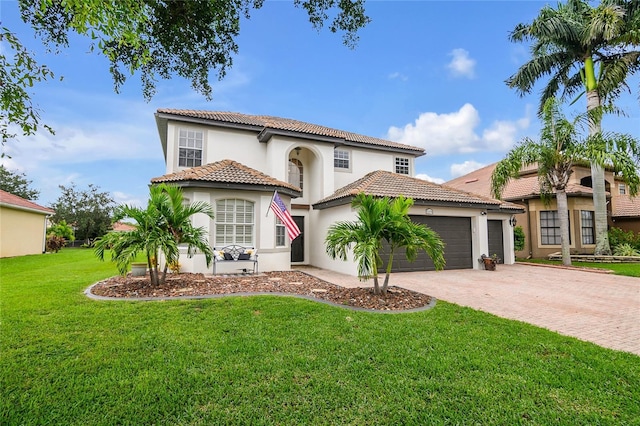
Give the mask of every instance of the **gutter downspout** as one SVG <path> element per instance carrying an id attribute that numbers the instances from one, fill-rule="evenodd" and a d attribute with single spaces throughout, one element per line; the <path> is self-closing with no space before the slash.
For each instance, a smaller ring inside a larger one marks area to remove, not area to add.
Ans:
<path id="1" fill-rule="evenodd" d="M 50 216 L 51 215 L 45 215 L 44 220 L 43 242 L 42 248 L 42 252 L 43 254 L 46 253 L 46 242 L 47 234 L 46 236 L 47 226 L 47 222 Z"/>

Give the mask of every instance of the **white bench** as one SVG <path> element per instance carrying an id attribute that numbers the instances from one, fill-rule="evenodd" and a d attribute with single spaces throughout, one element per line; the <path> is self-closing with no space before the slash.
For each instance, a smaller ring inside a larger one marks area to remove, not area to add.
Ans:
<path id="1" fill-rule="evenodd" d="M 252 271 L 255 275 L 258 271 L 258 257 L 256 249 L 253 247 L 247 247 L 236 245 L 231 245 L 220 248 L 213 248 L 214 253 L 213 266 L 213 274 L 216 275 L 217 271 L 217 263 L 236 262 L 249 262 L 253 263 Z M 248 272 L 248 268 L 242 268 L 244 273 Z"/>

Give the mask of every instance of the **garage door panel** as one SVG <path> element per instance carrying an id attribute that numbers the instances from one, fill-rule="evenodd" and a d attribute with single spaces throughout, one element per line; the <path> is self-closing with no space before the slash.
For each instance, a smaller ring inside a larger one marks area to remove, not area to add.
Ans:
<path id="1" fill-rule="evenodd" d="M 467 217 L 410 216 L 414 222 L 426 225 L 434 231 L 438 233 L 445 244 L 444 255 L 446 262 L 445 269 L 468 269 L 473 267 L 472 260 L 472 247 L 471 220 Z M 409 262 L 406 257 L 404 248 L 400 248 L 394 253 L 393 272 L 405 272 L 414 271 L 435 270 L 433 263 L 426 253 L 421 251 L 414 262 Z M 389 247 L 385 246 L 381 252 L 385 266 L 388 258 Z"/>

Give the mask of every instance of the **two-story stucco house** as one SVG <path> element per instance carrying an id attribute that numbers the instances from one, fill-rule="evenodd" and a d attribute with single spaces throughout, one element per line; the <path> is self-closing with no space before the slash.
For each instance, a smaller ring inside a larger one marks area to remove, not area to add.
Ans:
<path id="1" fill-rule="evenodd" d="M 411 218 L 438 231 L 446 244 L 445 253 L 448 268 L 479 268 L 478 258 L 482 254 L 497 253 L 507 264 L 514 261 L 511 217 L 522 209 L 516 205 L 442 186 L 413 177 L 415 160 L 426 153 L 421 148 L 290 119 L 225 112 L 161 109 L 155 115 L 166 164 L 166 175 L 152 179 L 152 183 L 168 182 L 181 186 L 188 201 L 207 201 L 214 207 L 215 219 L 197 217 L 194 224 L 209 229 L 210 244 L 214 247 L 236 244 L 258 249 L 260 271 L 289 270 L 292 265 L 311 265 L 356 276 L 356 264 L 352 261 L 332 260 L 325 252 L 325 239 L 328 227 L 337 221 L 356 219 L 350 204 L 353 196 L 360 192 L 378 196 L 406 196 L 414 199 Z M 270 202 L 276 189 L 303 233 L 290 243 L 283 226 L 269 210 Z M 428 270 L 434 267 L 424 254 L 414 263 L 403 262 L 403 255 L 396 255 L 396 271 Z M 180 262 L 185 272 L 209 272 L 202 255 L 191 258 L 183 257 Z M 232 261 L 218 267 L 238 268 Z"/>
<path id="2" fill-rule="evenodd" d="M 516 216 L 517 224 L 522 227 L 525 234 L 525 248 L 516 254 L 520 257 L 530 256 L 536 258 L 544 257 L 561 250 L 560 237 L 560 227 L 555 196 L 547 204 L 541 199 L 537 167 L 529 167 L 521 172 L 519 178 L 511 181 L 504 189 L 502 199 L 521 206 L 524 211 Z M 592 254 L 595 248 L 595 221 L 590 166 L 574 165 L 566 190 L 568 199 L 571 253 Z M 607 212 L 609 225 L 636 232 L 640 231 L 640 199 L 630 197 L 627 185 L 623 182 L 610 170 L 605 170 L 605 188 L 607 192 Z M 490 196 L 490 185 L 491 177 L 497 162 L 447 182 L 445 185 L 483 196 Z"/>

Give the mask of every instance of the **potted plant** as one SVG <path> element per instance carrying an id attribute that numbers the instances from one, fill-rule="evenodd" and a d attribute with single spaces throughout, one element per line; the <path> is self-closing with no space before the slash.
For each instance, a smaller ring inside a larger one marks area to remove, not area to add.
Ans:
<path id="1" fill-rule="evenodd" d="M 131 275 L 134 276 L 145 276 L 147 271 L 147 263 L 145 262 L 135 262 L 131 263 Z"/>
<path id="2" fill-rule="evenodd" d="M 496 266 L 497 264 L 500 260 L 496 253 L 492 256 L 487 256 L 483 254 L 479 260 L 482 262 L 486 270 L 494 271 L 496 270 Z"/>

